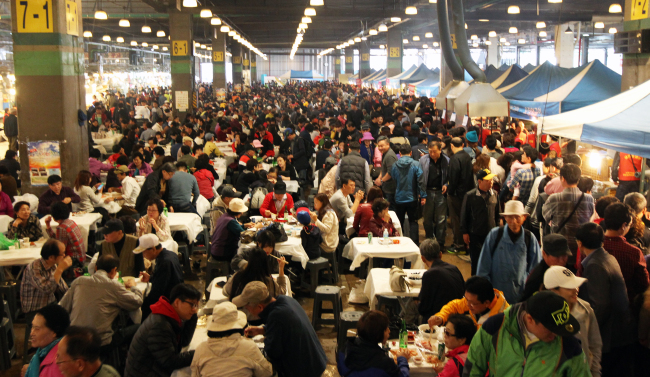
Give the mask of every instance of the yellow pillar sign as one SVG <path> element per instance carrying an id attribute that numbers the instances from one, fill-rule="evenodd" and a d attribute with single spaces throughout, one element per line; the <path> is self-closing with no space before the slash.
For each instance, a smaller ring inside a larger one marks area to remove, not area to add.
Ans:
<path id="1" fill-rule="evenodd" d="M 351 63 L 353 62 L 353 58 L 351 57 L 346 57 L 345 61 L 347 62 L 345 63 Z"/>
<path id="2" fill-rule="evenodd" d="M 249 66 L 249 61 L 250 60 L 246 59 L 244 61 L 244 66 L 248 66 L 247 67 Z"/>
<path id="3" fill-rule="evenodd" d="M 16 8 L 17 20 L 16 24 L 18 33 L 53 33 L 53 23 L 52 4 L 51 0 L 16 0 Z"/>
<path id="4" fill-rule="evenodd" d="M 400 51 L 400 47 L 390 47 L 389 53 L 389 57 L 394 58 L 400 58 L 401 56 Z"/>
<path id="5" fill-rule="evenodd" d="M 187 49 L 188 42 L 186 41 L 180 41 L 176 40 L 178 41 L 172 41 L 172 55 L 175 56 L 184 56 L 188 55 L 188 47 Z"/>
<path id="6" fill-rule="evenodd" d="M 77 10 L 77 3 L 74 1 L 66 0 L 66 32 L 70 35 L 79 36 L 79 32 Z"/>
<path id="7" fill-rule="evenodd" d="M 636 20 L 648 18 L 648 4 L 650 0 L 632 0 L 631 13 L 631 20 Z"/>
<path id="8" fill-rule="evenodd" d="M 233 59 L 233 64 L 240 64 L 242 63 L 242 59 L 241 56 L 234 56 Z"/>
<path id="9" fill-rule="evenodd" d="M 213 51 L 213 61 L 219 62 L 223 62 L 224 60 L 224 53 L 221 51 Z"/>
<path id="10" fill-rule="evenodd" d="M 453 49 L 457 49 L 458 47 L 456 41 L 456 39 L 455 34 L 451 34 L 452 47 Z"/>
<path id="11" fill-rule="evenodd" d="M 370 54 L 369 53 L 365 53 L 361 55 L 362 61 L 369 61 Z"/>
<path id="12" fill-rule="evenodd" d="M 336 59 L 335 62 L 335 64 L 339 65 L 341 62 L 341 60 L 340 59 Z"/>
<path id="13" fill-rule="evenodd" d="M 251 68 L 252 66 L 253 68 L 256 67 L 256 62 L 252 62 L 251 64 Z"/>

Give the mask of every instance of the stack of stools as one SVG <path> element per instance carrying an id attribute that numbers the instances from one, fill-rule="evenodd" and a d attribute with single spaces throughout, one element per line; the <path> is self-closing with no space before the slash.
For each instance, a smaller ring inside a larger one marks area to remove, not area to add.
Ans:
<path id="1" fill-rule="evenodd" d="M 337 337 L 337 352 L 343 352 L 344 354 L 349 335 L 347 330 L 356 329 L 358 321 L 364 313 L 359 311 L 345 311 L 341 313 L 340 318 Z"/>
<path id="2" fill-rule="evenodd" d="M 338 331 L 340 316 L 343 307 L 340 293 L 341 287 L 324 285 L 316 288 L 312 316 L 312 325 L 315 329 L 321 325 L 334 325 Z M 332 303 L 332 309 L 324 309 L 322 304 L 327 301 Z M 322 315 L 327 313 L 334 314 L 334 319 L 326 319 L 322 318 Z"/>
<path id="3" fill-rule="evenodd" d="M 11 316 L 8 305 L 8 302 L 0 299 L 0 303 L 2 304 L 2 310 L 0 313 L 0 371 L 4 371 L 10 369 L 11 365 L 11 360 L 16 354 L 16 339 Z"/>
<path id="4" fill-rule="evenodd" d="M 330 270 L 330 264 L 328 259 L 321 257 L 313 260 L 308 260 L 306 268 L 304 272 L 303 271 L 302 284 L 304 286 L 308 286 L 310 291 L 310 295 L 313 297 L 318 285 L 320 271 L 325 270 Z M 337 283 L 333 279 L 331 274 L 329 274 L 328 277 L 329 278 L 328 283 L 333 284 Z M 307 282 L 306 276 L 308 270 L 310 274 L 310 282 Z"/>
<path id="5" fill-rule="evenodd" d="M 330 265 L 329 274 L 330 274 L 335 285 L 338 281 L 338 266 L 337 259 L 336 250 L 332 252 L 324 252 L 320 254 L 325 257 L 328 261 Z"/>

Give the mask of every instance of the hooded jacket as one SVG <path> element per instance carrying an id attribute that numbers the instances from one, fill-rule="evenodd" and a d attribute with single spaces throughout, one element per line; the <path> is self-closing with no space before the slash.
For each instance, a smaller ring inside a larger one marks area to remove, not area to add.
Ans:
<path id="1" fill-rule="evenodd" d="M 166 297 L 161 297 L 157 303 L 151 305 L 152 314 L 144 321 L 136 333 L 131 343 L 126 362 L 124 377 L 170 376 L 174 370 L 190 366 L 195 351 L 181 352 L 182 348 L 189 345 L 196 328 L 197 320 L 196 314 L 184 324 Z"/>
<path id="2" fill-rule="evenodd" d="M 308 169 L 310 165 L 309 162 L 314 152 L 314 144 L 308 131 L 305 130 L 301 132 L 294 145 L 293 156 L 293 160 L 292 160 L 294 167 L 297 171 L 300 171 Z"/>
<path id="3" fill-rule="evenodd" d="M 395 201 L 397 204 L 414 202 L 420 198 L 427 198 L 426 188 L 426 184 L 420 164 L 409 156 L 402 156 L 393 166 L 390 173 L 392 178 L 396 183 Z"/>
<path id="4" fill-rule="evenodd" d="M 482 325 L 486 319 L 502 312 L 510 306 L 505 299 L 502 292 L 494 288 L 494 294 L 495 296 L 489 307 L 489 312 L 485 315 L 477 319 L 474 313 L 469 310 L 469 305 L 465 297 L 451 301 L 447 304 L 443 306 L 440 312 L 436 313 L 435 316 L 442 318 L 444 324 L 446 322 L 451 314 L 461 314 L 468 315 L 479 328 Z"/>
<path id="5" fill-rule="evenodd" d="M 390 357 L 375 343 L 357 337 L 348 340 L 345 357 L 343 365 L 339 365 L 345 375 L 349 377 L 363 377 L 367 376 L 380 377 L 386 376 L 395 377 L 406 377 L 410 375 L 407 359 L 401 356 L 397 358 L 398 364 Z"/>
<path id="6" fill-rule="evenodd" d="M 207 199 L 212 199 L 214 196 L 213 188 L 214 182 L 214 177 L 210 171 L 206 169 L 202 169 L 197 171 L 193 174 L 197 181 L 199 189 L 200 194 Z"/>
<path id="7" fill-rule="evenodd" d="M 271 377 L 273 374 L 273 369 L 271 363 L 265 359 L 261 352 L 253 340 L 243 337 L 239 333 L 221 338 L 211 338 L 199 345 L 196 350 L 193 358 L 191 368 L 192 376 L 209 377 Z"/>

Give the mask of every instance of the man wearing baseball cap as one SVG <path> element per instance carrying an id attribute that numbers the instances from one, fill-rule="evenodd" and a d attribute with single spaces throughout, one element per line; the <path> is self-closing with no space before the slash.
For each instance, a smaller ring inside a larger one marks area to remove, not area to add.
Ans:
<path id="1" fill-rule="evenodd" d="M 473 338 L 464 367 L 464 376 L 481 377 L 488 375 L 503 377 L 531 377 L 560 376 L 583 377 L 591 376 L 589 367 L 579 341 L 575 336 L 580 330 L 580 323 L 571 315 L 569 305 L 565 299 L 551 291 L 544 291 L 536 294 L 526 301 L 511 306 L 502 313 L 489 318 Z"/>
<path id="2" fill-rule="evenodd" d="M 601 365 L 602 341 L 596 315 L 590 304 L 586 301 L 578 297 L 579 288 L 586 280 L 585 278 L 577 277 L 570 270 L 563 266 L 549 266 L 543 276 L 543 283 L 546 289 L 551 290 L 565 299 L 569 305 L 571 315 L 576 318 L 579 323 L 581 330 L 576 336 L 581 342 L 583 351 L 587 357 L 592 376 L 597 377 L 601 376 Z"/>
<path id="3" fill-rule="evenodd" d="M 479 171 L 476 175 L 478 183 L 477 188 L 471 190 L 466 193 L 463 199 L 460 216 L 460 227 L 464 242 L 468 247 L 471 260 L 471 273 L 475 276 L 481 251 L 484 241 L 491 229 L 495 228 L 499 223 L 499 216 L 500 208 L 498 194 L 492 190 L 494 174 L 488 169 L 484 169 Z"/>
<path id="4" fill-rule="evenodd" d="M 505 205 L 504 211 L 502 214 L 508 226 L 493 228 L 488 234 L 482 248 L 477 269 L 477 275 L 488 278 L 495 288 L 503 292 L 506 299 L 509 303 L 519 302 L 522 294 L 526 278 L 541 259 L 541 255 L 538 241 L 531 232 L 522 227 L 528 214 L 525 210 L 522 202 L 517 200 L 510 200 Z"/>
<path id="5" fill-rule="evenodd" d="M 211 232 L 220 216 L 224 214 L 227 210 L 230 202 L 233 198 L 238 198 L 243 194 L 237 191 L 232 185 L 228 184 L 222 184 L 217 190 L 217 194 L 219 195 L 216 200 L 213 201 L 212 210 L 210 215 L 212 224 L 211 228 Z"/>
<path id="6" fill-rule="evenodd" d="M 177 285 L 184 282 L 182 269 L 177 254 L 163 248 L 155 234 L 145 234 L 139 238 L 139 246 L 133 250 L 134 254 L 142 254 L 144 258 L 155 263 L 153 274 L 150 276 L 147 272 L 141 271 L 140 274 L 143 283 L 151 283 L 151 288 L 149 293 L 144 300 L 142 309 L 143 315 L 143 321 L 151 312 L 150 305 L 156 303 L 161 296 L 169 297 L 171 290 Z"/>
<path id="7" fill-rule="evenodd" d="M 269 293 L 267 286 L 262 282 L 254 281 L 247 284 L 241 294 L 231 301 L 239 308 L 245 307 L 251 315 L 257 315 L 263 320 L 264 326 L 248 327 L 245 331 L 245 336 L 252 337 L 259 335 L 264 335 L 265 352 L 279 375 L 285 377 L 320 377 L 326 369 L 327 358 L 320 342 L 304 310 L 296 300 L 283 294 L 274 299 Z"/>
<path id="8" fill-rule="evenodd" d="M 560 234 L 546 234 L 543 239 L 542 260 L 534 268 L 528 276 L 521 301 L 525 301 L 535 293 L 543 289 L 544 281 L 544 275 L 550 266 L 558 266 L 565 267 L 568 259 L 572 254 L 569 248 L 567 238 Z"/>

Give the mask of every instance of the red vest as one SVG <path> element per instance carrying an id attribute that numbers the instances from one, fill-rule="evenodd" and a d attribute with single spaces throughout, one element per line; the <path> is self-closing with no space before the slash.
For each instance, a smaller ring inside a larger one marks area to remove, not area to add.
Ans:
<path id="1" fill-rule="evenodd" d="M 619 181 L 639 181 L 640 179 L 635 177 L 635 172 L 641 172 L 641 166 L 642 158 L 638 156 L 633 156 L 629 154 L 621 152 L 619 165 L 618 176 Z"/>

